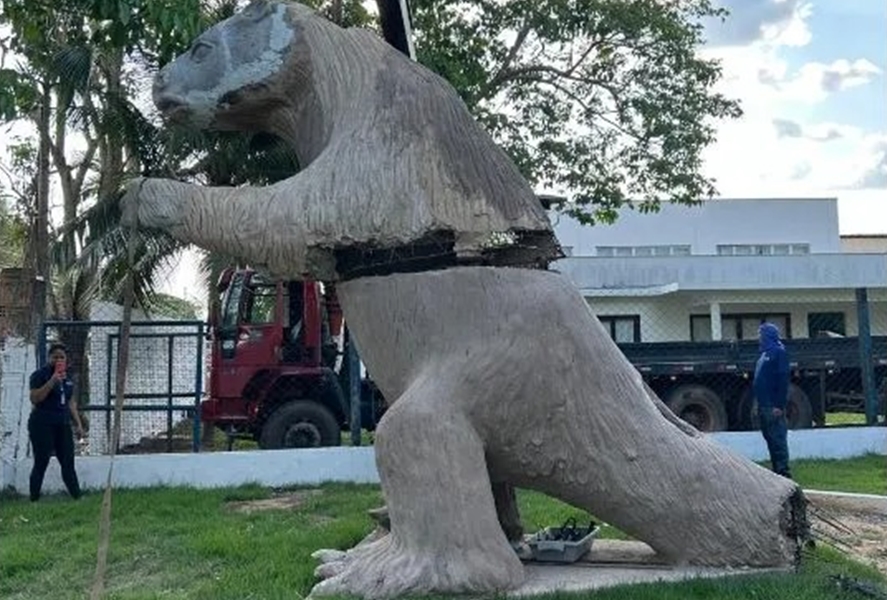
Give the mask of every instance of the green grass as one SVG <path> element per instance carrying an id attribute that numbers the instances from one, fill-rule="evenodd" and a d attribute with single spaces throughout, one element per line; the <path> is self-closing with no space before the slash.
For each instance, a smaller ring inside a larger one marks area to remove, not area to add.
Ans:
<path id="1" fill-rule="evenodd" d="M 803 487 L 812 489 L 877 494 L 887 494 L 887 457 L 872 454 L 849 460 L 800 460 L 791 462 L 792 477 Z"/>
<path id="2" fill-rule="evenodd" d="M 866 421 L 866 415 L 863 413 L 828 413 L 825 415 L 826 421 L 826 426 L 862 425 L 865 425 Z"/>
<path id="3" fill-rule="evenodd" d="M 119 490 L 115 492 L 108 586 L 113 600 L 188 599 L 202 600 L 287 599 L 304 597 L 312 586 L 315 563 L 309 554 L 320 547 L 347 548 L 359 541 L 373 527 L 365 511 L 381 505 L 381 494 L 376 486 L 324 485 L 319 493 L 305 493 L 303 504 L 295 509 L 264 511 L 246 514 L 232 510 L 228 502 L 269 498 L 274 492 L 257 486 L 207 491 L 180 489 Z M 6 600 L 86 598 L 94 567 L 101 494 L 93 493 L 74 503 L 65 496 L 51 496 L 35 504 L 16 497 L 0 497 L 0 597 Z M 813 600 L 862 598 L 836 593 L 827 575 L 842 574 L 877 580 L 875 573 L 821 547 L 798 575 L 760 576 L 615 589 L 581 596 L 599 600 L 705 598 L 719 600 L 801 598 Z M 843 483 L 858 491 L 871 491 L 871 480 L 884 487 L 884 457 L 866 457 L 847 461 L 797 461 L 794 466 L 802 485 L 824 489 Z M 519 501 L 526 530 L 531 531 L 575 517 L 584 526 L 588 516 L 567 505 L 532 492 L 520 492 Z M 621 533 L 607 526 L 602 533 L 604 537 L 620 537 Z"/>

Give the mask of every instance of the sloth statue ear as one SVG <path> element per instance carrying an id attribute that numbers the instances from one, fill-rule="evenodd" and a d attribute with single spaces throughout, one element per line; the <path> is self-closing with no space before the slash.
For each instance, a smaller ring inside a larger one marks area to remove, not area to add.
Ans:
<path id="1" fill-rule="evenodd" d="M 275 7 L 275 3 L 268 0 L 253 0 L 241 11 L 241 15 L 246 18 L 257 22 L 273 12 Z"/>

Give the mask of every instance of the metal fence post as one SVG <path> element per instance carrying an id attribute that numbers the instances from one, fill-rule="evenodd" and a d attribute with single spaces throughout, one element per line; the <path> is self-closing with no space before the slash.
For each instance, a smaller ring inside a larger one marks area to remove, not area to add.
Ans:
<path id="1" fill-rule="evenodd" d="M 360 362 L 354 340 L 353 336 L 348 332 L 347 354 L 349 379 L 350 417 L 350 424 L 351 440 L 352 446 L 361 446 L 361 393 Z"/>
<path id="2" fill-rule="evenodd" d="M 38 327 L 38 337 L 36 347 L 36 365 L 38 368 L 43 366 L 47 360 L 46 352 L 47 348 L 47 325 L 45 322 L 41 322 Z"/>
<path id="3" fill-rule="evenodd" d="M 201 405 L 203 378 L 203 371 L 204 328 L 202 322 L 197 325 L 197 355 L 195 373 L 195 403 L 192 427 L 192 451 L 199 454 L 201 442 Z"/>
<path id="4" fill-rule="evenodd" d="M 858 334 L 862 388 L 865 400 L 866 425 L 873 425 L 877 423 L 878 407 L 877 389 L 875 384 L 874 369 L 872 355 L 872 346 L 870 316 L 867 292 L 867 288 L 859 288 L 855 289 L 858 321 Z"/>
<path id="5" fill-rule="evenodd" d="M 173 447 L 173 407 L 174 401 L 173 397 L 174 391 L 174 383 L 173 372 L 175 345 L 174 340 L 176 339 L 171 334 L 167 339 L 167 351 L 168 355 L 167 374 L 167 451 L 172 453 Z"/>

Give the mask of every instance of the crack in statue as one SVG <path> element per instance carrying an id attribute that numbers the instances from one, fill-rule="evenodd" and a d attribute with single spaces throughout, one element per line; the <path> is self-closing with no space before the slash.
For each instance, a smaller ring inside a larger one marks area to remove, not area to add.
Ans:
<path id="1" fill-rule="evenodd" d="M 374 598 L 422 593 L 501 592 L 520 586 L 524 569 L 509 541 L 521 536 L 512 487 L 532 488 L 580 507 L 645 542 L 670 562 L 701 565 L 784 566 L 795 563 L 804 522 L 803 496 L 796 485 L 728 451 L 682 423 L 663 406 L 611 340 L 577 290 L 563 275 L 543 269 L 561 254 L 542 205 L 512 163 L 470 115 L 454 90 L 442 79 L 394 50 L 369 31 L 340 29 L 303 5 L 258 1 L 202 34 L 190 49 L 156 75 L 154 102 L 167 119 L 207 129 L 271 132 L 292 145 L 304 169 L 289 179 L 264 187 L 219 188 L 151 178 L 133 182 L 123 200 L 123 223 L 167 232 L 185 242 L 241 258 L 280 277 L 336 281 L 339 299 L 364 361 L 391 406 L 378 426 L 375 451 L 391 532 L 345 552 L 323 552 L 313 596 L 345 593 Z"/>

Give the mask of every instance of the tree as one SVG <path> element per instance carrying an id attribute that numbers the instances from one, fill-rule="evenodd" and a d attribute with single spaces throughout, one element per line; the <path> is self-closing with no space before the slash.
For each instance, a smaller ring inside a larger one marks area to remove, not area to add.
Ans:
<path id="1" fill-rule="evenodd" d="M 174 296 L 161 293 L 157 293 L 153 303 L 153 308 L 157 315 L 169 319 L 195 320 L 198 318 L 197 313 L 197 307 L 190 301 Z"/>
<path id="2" fill-rule="evenodd" d="M 9 209 L 5 199 L 0 193 L 0 238 L 3 242 L 0 246 L 0 268 L 20 266 L 23 264 L 24 244 L 26 230 L 23 221 Z"/>
<path id="3" fill-rule="evenodd" d="M 90 301 L 98 294 L 106 293 L 101 275 L 108 260 L 78 261 L 81 250 L 92 242 L 90 228 L 76 226 L 85 208 L 99 199 L 114 195 L 121 182 L 139 173 L 154 147 L 143 142 L 147 120 L 134 105 L 139 83 L 125 72 L 134 65 L 166 60 L 184 47 L 205 24 L 198 0 L 176 3 L 159 0 L 134 3 L 126 1 L 68 0 L 52 5 L 24 0 L 6 0 L 0 9 L 0 24 L 6 25 L 11 33 L 3 49 L 19 54 L 19 64 L 0 71 L 4 86 L 0 93 L 0 118 L 6 121 L 25 119 L 33 123 L 37 147 L 31 240 L 35 255 L 32 261 L 38 272 L 55 284 L 51 286 L 52 312 L 56 318 L 88 319 Z M 51 177 L 61 191 L 63 214 L 59 235 L 50 237 L 48 210 Z M 71 140 L 75 137 L 82 139 L 81 152 L 72 153 Z M 157 253 L 143 252 L 142 257 L 152 259 Z"/>
<path id="4" fill-rule="evenodd" d="M 299 171 L 299 164 L 291 148 L 277 137 L 263 133 L 253 134 L 201 131 L 162 124 L 156 119 L 150 120 L 139 114 L 131 114 L 125 119 L 138 133 L 141 174 L 162 176 L 213 186 L 265 185 L 285 179 Z M 82 264 L 101 265 L 104 275 L 103 283 L 109 295 L 117 297 L 130 268 L 125 262 L 128 233 L 119 227 L 118 193 L 99 194 L 97 202 L 69 224 L 69 231 L 91 232 L 78 261 Z M 150 312 L 155 311 L 157 298 L 153 284 L 155 274 L 187 246 L 159 233 L 149 238 L 143 238 L 135 273 L 135 292 L 140 304 Z M 374 21 L 360 0 L 305 0 L 305 4 L 313 6 L 330 19 L 345 26 L 374 26 Z M 246 266 L 236 257 L 201 252 L 201 265 L 210 308 L 216 300 L 215 285 L 222 270 L 229 266 Z M 160 51 L 141 50 L 142 61 L 138 64 L 148 76 L 178 53 L 187 48 L 192 40 L 179 34 Z M 232 15 L 236 7 L 235 1 L 201 2 L 201 29 Z M 171 16 L 162 21 L 161 26 L 175 26 L 175 18 Z M 152 34 L 165 39 L 162 27 L 157 27 Z"/>
<path id="5" fill-rule="evenodd" d="M 529 182 L 567 190 L 573 196 L 563 210 L 583 222 L 612 221 L 619 207 L 635 201 L 643 212 L 657 209 L 661 201 L 695 204 L 715 194 L 714 182 L 701 173 L 703 150 L 715 140 L 714 121 L 741 115 L 738 103 L 712 91 L 722 72 L 717 62 L 700 58 L 696 52 L 703 40 L 702 19 L 726 17 L 726 11 L 714 8 L 709 0 L 513 0 L 505 3 L 488 0 L 437 1 L 411 0 L 418 60 L 450 81 L 477 118 L 514 159 Z"/>
<path id="6" fill-rule="evenodd" d="M 26 144 L 14 144 L 8 148 L 12 158 L 10 166 L 0 165 L 0 238 L 0 269 L 7 267 L 21 267 L 25 265 L 28 239 L 27 207 L 31 205 L 34 193 L 33 160 L 33 148 Z"/>
<path id="7" fill-rule="evenodd" d="M 559 208 L 587 223 L 613 220 L 620 206 L 635 200 L 641 210 L 656 210 L 661 200 L 693 204 L 714 194 L 713 182 L 701 174 L 701 153 L 714 139 L 714 120 L 739 116 L 738 104 L 711 91 L 720 74 L 719 65 L 695 55 L 703 33 L 699 22 L 726 14 L 706 0 L 560 0 L 551 2 L 470 0 L 446 3 L 412 0 L 411 5 L 418 60 L 451 81 L 477 119 L 511 155 L 529 182 L 570 191 L 570 202 Z M 60 95 L 62 110 L 56 112 L 57 133 L 61 114 L 81 117 L 70 122 L 93 133 L 95 156 L 87 172 L 102 174 L 91 188 L 69 186 L 69 196 L 80 196 L 73 218 L 68 210 L 65 230 L 71 234 L 56 251 L 59 265 L 72 264 L 72 256 L 105 274 L 100 285 L 113 297 L 128 268 L 123 262 L 126 233 L 116 229 L 116 192 L 120 179 L 139 173 L 215 185 L 265 184 L 297 173 L 298 161 L 280 140 L 270 136 L 195 132 L 168 128 L 135 107 L 136 85 L 122 74 L 126 69 L 148 75 L 188 46 L 196 33 L 233 12 L 235 1 L 203 2 L 65 0 L 59 7 L 30 9 L 30 1 L 5 2 L 0 19 L 14 25 L 13 47 L 26 50 L 29 69 L 48 77 L 50 93 L 66 81 L 77 84 Z M 154 273 L 184 246 L 162 236 L 143 241 L 136 288 L 141 304 L 150 305 Z M 39 117 L 43 90 L 38 80 L 15 73 L 5 95 L 0 93 L 0 114 Z M 308 1 L 344 26 L 378 26 L 360 0 Z M 213 284 L 220 264 L 234 261 L 228 257 L 212 257 L 207 280 Z M 76 165 L 60 169 L 61 179 L 76 182 Z M 66 32 L 83 23 L 91 24 L 79 38 Z M 57 9 L 70 15 L 59 22 L 51 20 Z M 112 136 L 100 140 L 99 128 Z"/>

